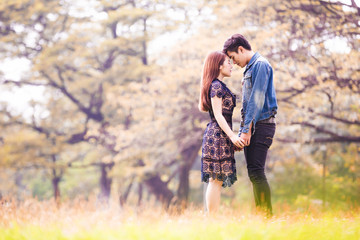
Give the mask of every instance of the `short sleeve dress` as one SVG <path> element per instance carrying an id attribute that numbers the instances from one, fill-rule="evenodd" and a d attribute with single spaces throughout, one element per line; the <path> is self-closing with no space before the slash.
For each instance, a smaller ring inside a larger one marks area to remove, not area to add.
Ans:
<path id="1" fill-rule="evenodd" d="M 209 177 L 223 182 L 222 187 L 229 187 L 237 180 L 235 160 L 234 157 L 234 145 L 230 139 L 218 124 L 211 109 L 209 113 L 211 121 L 208 124 L 203 136 L 201 164 L 201 176 L 202 182 L 209 182 Z M 226 86 L 222 81 L 215 79 L 212 83 L 209 90 L 210 99 L 216 96 L 222 99 L 222 114 L 232 130 L 232 116 L 234 108 L 236 105 L 236 97 Z"/>

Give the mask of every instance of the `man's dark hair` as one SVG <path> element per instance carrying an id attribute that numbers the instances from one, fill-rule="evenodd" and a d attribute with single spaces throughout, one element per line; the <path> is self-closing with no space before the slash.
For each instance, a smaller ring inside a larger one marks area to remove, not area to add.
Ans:
<path id="1" fill-rule="evenodd" d="M 233 52 L 238 52 L 238 47 L 241 46 L 246 49 L 249 50 L 251 50 L 251 46 L 244 36 L 240 34 L 235 34 L 233 35 L 225 41 L 223 49 L 223 51 L 226 55 L 228 51 Z"/>

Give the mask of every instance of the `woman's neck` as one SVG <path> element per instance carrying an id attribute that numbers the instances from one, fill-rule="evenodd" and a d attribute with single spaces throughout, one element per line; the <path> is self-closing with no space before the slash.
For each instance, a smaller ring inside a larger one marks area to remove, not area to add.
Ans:
<path id="1" fill-rule="evenodd" d="M 218 80 L 223 81 L 224 76 L 222 74 L 218 74 L 220 75 L 217 77 Z"/>

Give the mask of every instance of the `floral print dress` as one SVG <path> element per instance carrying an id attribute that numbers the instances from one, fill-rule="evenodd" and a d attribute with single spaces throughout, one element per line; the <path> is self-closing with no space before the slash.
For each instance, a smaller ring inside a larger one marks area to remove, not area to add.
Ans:
<path id="1" fill-rule="evenodd" d="M 237 179 L 234 155 L 234 146 L 230 139 L 217 123 L 212 110 L 209 111 L 211 121 L 208 124 L 203 136 L 201 164 L 201 178 L 203 182 L 209 182 L 209 177 L 223 182 L 222 187 L 230 187 Z M 224 83 L 217 79 L 214 79 L 209 90 L 210 99 L 216 96 L 222 99 L 222 114 L 232 130 L 232 118 L 233 110 L 236 105 L 236 96 L 228 89 Z"/>

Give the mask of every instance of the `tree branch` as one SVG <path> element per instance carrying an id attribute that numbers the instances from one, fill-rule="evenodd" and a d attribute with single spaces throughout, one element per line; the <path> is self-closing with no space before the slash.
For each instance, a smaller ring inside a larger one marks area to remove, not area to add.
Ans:
<path id="1" fill-rule="evenodd" d="M 69 100 L 73 102 L 79 109 L 82 112 L 86 114 L 88 118 L 92 119 L 98 122 L 102 122 L 104 118 L 102 113 L 100 112 L 95 112 L 95 113 L 91 111 L 91 106 L 88 108 L 81 104 L 81 102 L 77 99 L 69 92 L 68 91 L 64 85 L 62 86 L 58 85 L 49 75 L 42 71 L 41 70 L 42 75 L 46 77 L 50 82 L 50 86 L 52 86 L 55 88 L 60 90 L 65 96 L 69 98 Z M 59 74 L 59 77 L 63 83 L 64 79 L 62 77 L 61 71 Z"/>
<path id="2" fill-rule="evenodd" d="M 33 86 L 50 86 L 50 84 L 44 83 L 36 83 L 28 81 L 18 81 L 10 80 L 6 80 L 2 83 L 5 84 L 13 84 L 17 86 L 18 87 L 20 87 L 24 85 Z"/>
<path id="3" fill-rule="evenodd" d="M 324 129 L 323 127 L 317 126 L 308 122 L 292 122 L 291 124 L 295 125 L 299 125 L 311 128 L 315 130 L 319 133 L 323 133 L 331 136 L 332 137 L 320 138 L 315 138 L 306 142 L 306 143 L 319 142 L 360 142 L 360 137 L 355 136 L 342 136 L 338 134 L 328 130 Z"/>

